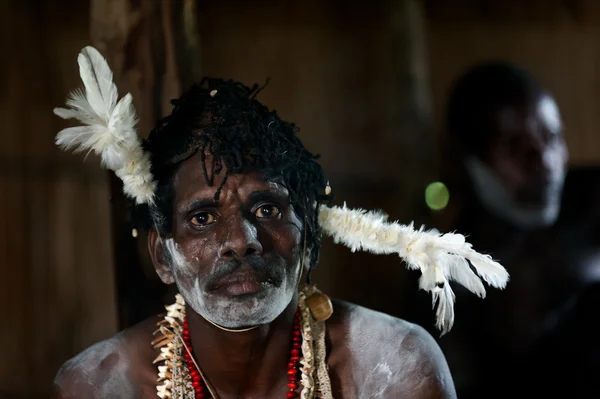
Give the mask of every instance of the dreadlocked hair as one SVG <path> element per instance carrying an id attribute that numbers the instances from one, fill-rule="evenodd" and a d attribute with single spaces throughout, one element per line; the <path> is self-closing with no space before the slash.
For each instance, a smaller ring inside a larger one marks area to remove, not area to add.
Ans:
<path id="1" fill-rule="evenodd" d="M 157 183 L 154 205 L 149 206 L 138 206 L 134 212 L 134 219 L 138 226 L 148 228 L 153 226 L 162 237 L 170 236 L 172 225 L 172 211 L 174 194 L 173 178 L 180 164 L 200 150 L 204 176 L 209 186 L 214 186 L 214 176 L 224 171 L 223 178 L 215 190 L 215 200 L 219 199 L 222 188 L 231 174 L 241 173 L 249 169 L 260 171 L 266 180 L 280 179 L 289 191 L 291 204 L 299 218 L 304 221 L 306 248 L 310 249 L 310 271 L 317 263 L 322 242 L 322 235 L 317 221 L 320 204 L 331 199 L 324 191 L 328 182 L 318 161 L 319 156 L 308 151 L 297 136 L 298 128 L 292 123 L 281 120 L 275 110 L 270 110 L 255 98 L 264 87 L 257 84 L 250 87 L 236 81 L 211 78 L 204 78 L 200 83 L 193 86 L 181 97 L 170 102 L 174 107 L 171 114 L 160 121 L 143 144 L 145 150 L 151 154 L 152 173 Z M 206 153 L 213 156 L 212 162 L 207 162 Z"/>

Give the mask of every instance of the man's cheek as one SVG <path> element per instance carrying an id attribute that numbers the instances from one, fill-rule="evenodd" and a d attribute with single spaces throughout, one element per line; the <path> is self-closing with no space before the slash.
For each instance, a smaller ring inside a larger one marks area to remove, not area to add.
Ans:
<path id="1" fill-rule="evenodd" d="M 494 167 L 495 173 L 500 177 L 502 182 L 509 191 L 512 191 L 526 183 L 525 177 L 518 162 L 511 158 L 508 158 Z"/>
<path id="2" fill-rule="evenodd" d="M 199 288 L 200 279 L 199 276 L 187 267 L 183 268 L 180 268 L 175 271 L 176 278 L 178 285 L 180 289 L 188 291 L 192 291 Z"/>

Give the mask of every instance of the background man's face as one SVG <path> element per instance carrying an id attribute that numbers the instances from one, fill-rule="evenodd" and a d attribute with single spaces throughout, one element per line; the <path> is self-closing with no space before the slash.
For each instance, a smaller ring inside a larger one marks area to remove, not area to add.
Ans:
<path id="1" fill-rule="evenodd" d="M 516 107 L 507 107 L 499 111 L 496 116 L 499 134 L 490 147 L 488 161 L 490 165 L 500 178 L 516 202 L 525 208 L 536 209 L 547 207 L 561 191 L 564 178 L 568 153 L 562 134 L 562 124 L 558 108 L 553 99 L 547 95 L 538 96 L 537 101 L 526 106 Z"/>
<path id="2" fill-rule="evenodd" d="M 559 213 L 568 153 L 562 134 L 562 124 L 557 106 L 553 99 L 547 95 L 540 95 L 530 104 L 522 106 L 511 106 L 498 110 L 495 116 L 496 134 L 489 146 L 489 150 L 481 159 L 473 156 L 466 160 L 466 165 L 477 195 L 485 208 L 490 212 L 516 226 L 526 229 L 547 226 L 554 223 Z"/>
<path id="3" fill-rule="evenodd" d="M 199 153 L 181 165 L 174 178 L 173 238 L 166 241 L 165 246 L 171 262 L 173 276 L 181 293 L 192 308 L 205 318 L 225 327 L 236 328 L 269 323 L 282 313 L 295 295 L 301 264 L 301 242 L 303 226 L 290 203 L 289 192 L 284 186 L 272 181 L 266 181 L 256 172 L 230 175 L 221 192 L 219 202 L 214 201 L 215 192 L 224 175 L 224 171 L 214 178 L 216 184 L 209 188 L 205 180 Z M 208 156 L 207 166 L 213 162 Z"/>

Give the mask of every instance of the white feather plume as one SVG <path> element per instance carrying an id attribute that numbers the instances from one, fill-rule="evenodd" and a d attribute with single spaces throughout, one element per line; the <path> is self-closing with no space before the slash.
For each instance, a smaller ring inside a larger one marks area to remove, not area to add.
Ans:
<path id="1" fill-rule="evenodd" d="M 92 151 L 101 156 L 102 166 L 115 172 L 124 184 L 124 192 L 138 203 L 153 203 L 155 183 L 152 176 L 149 156 L 143 152 L 141 141 L 135 130 L 137 119 L 132 102 L 132 95 L 128 94 L 118 101 L 118 92 L 113 80 L 113 75 L 106 61 L 95 48 L 88 46 L 83 49 L 78 56 L 80 75 L 86 90 L 76 90 L 71 93 L 66 103 L 69 108 L 55 108 L 53 113 L 64 119 L 75 119 L 83 123 L 83 126 L 65 128 L 59 132 L 56 138 L 56 144 L 65 150 L 71 150 L 75 152 Z"/>
<path id="2" fill-rule="evenodd" d="M 481 279 L 493 287 L 503 289 L 507 284 L 509 277 L 507 270 L 489 256 L 477 253 L 461 234 L 450 233 L 442 234 L 435 230 L 427 231 L 423 229 L 415 230 L 412 224 L 407 226 L 394 222 L 389 222 L 386 215 L 378 212 L 347 208 L 345 203 L 343 207 L 332 207 L 322 206 L 320 210 L 319 223 L 324 233 L 332 237 L 336 243 L 341 243 L 347 246 L 353 251 L 362 250 L 378 254 L 397 254 L 404 259 L 409 268 L 420 270 L 422 274 L 419 280 L 419 287 L 431 293 L 437 320 L 436 327 L 444 334 L 452 328 L 454 321 L 454 304 L 455 296 L 448 281 L 455 281 L 480 297 L 484 298 L 487 293 Z M 474 272 L 470 267 L 469 262 L 473 266 Z"/>

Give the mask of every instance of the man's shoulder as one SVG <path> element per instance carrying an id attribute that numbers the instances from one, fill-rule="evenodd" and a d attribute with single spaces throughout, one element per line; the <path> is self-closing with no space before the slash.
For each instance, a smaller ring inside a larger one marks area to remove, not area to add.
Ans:
<path id="1" fill-rule="evenodd" d="M 122 331 L 107 339 L 94 344 L 65 362 L 59 370 L 54 380 L 55 398 L 65 399 L 85 397 L 107 397 L 111 395 L 111 391 L 117 387 L 124 394 L 129 391 L 129 380 L 139 378 L 139 372 L 131 372 L 136 369 L 135 365 L 148 359 L 153 353 L 150 345 L 151 329 L 156 323 L 156 319 L 149 319 L 137 325 Z"/>
<path id="2" fill-rule="evenodd" d="M 341 357 L 352 360 L 355 365 L 355 375 L 363 375 L 362 388 L 369 390 L 365 394 L 385 386 L 391 398 L 395 395 L 411 395 L 416 398 L 429 397 L 449 398 L 454 397 L 454 385 L 444 356 L 435 340 L 424 328 L 404 320 L 379 312 L 349 303 L 336 301 L 334 305 L 336 316 L 333 320 L 329 329 L 333 345 L 343 346 L 345 348 L 337 360 L 344 361 Z"/>
<path id="3" fill-rule="evenodd" d="M 425 329 L 418 325 L 390 315 L 343 301 L 335 301 L 335 309 L 338 314 L 336 322 L 351 337 L 375 352 L 379 351 L 388 353 L 390 351 L 402 356 L 409 354 L 425 355 L 431 352 L 436 352 L 438 347 L 434 339 Z"/>
<path id="4" fill-rule="evenodd" d="M 64 363 L 57 373 L 54 382 L 56 390 L 62 393 L 60 397 L 69 398 L 70 392 L 85 393 L 92 393 L 97 390 L 104 375 L 108 375 L 119 361 L 120 352 L 119 348 L 123 346 L 121 340 L 120 334 L 105 340 L 92 345 Z"/>

